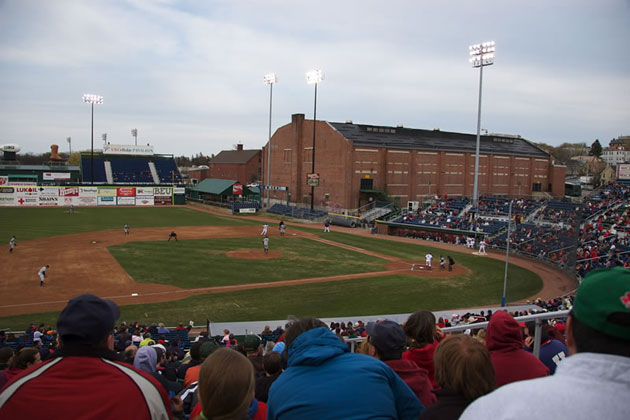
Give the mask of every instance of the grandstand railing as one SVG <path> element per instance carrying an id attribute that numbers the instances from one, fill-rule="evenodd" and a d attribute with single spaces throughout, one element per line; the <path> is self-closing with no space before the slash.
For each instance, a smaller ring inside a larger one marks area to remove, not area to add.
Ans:
<path id="1" fill-rule="evenodd" d="M 551 319 L 566 319 L 571 311 L 568 310 L 561 311 L 549 312 L 523 316 L 515 317 L 518 323 L 519 322 L 535 321 L 535 330 L 533 354 L 538 358 L 540 354 L 540 347 L 542 340 L 542 331 L 543 321 Z M 489 323 L 490 322 L 478 322 L 469 324 L 465 324 L 449 327 L 442 328 L 443 333 L 448 333 L 463 332 L 467 330 L 471 330 L 486 329 Z M 356 347 L 368 338 L 366 337 L 358 337 L 343 340 L 350 346 L 350 352 L 356 352 Z"/>

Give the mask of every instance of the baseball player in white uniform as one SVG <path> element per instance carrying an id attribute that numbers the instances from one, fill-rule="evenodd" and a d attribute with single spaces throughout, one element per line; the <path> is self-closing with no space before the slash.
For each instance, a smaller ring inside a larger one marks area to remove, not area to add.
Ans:
<path id="1" fill-rule="evenodd" d="M 44 282 L 46 275 L 47 270 L 49 267 L 49 265 L 45 265 L 39 270 L 38 275 L 40 279 L 40 287 L 42 287 L 44 286 Z"/>
<path id="2" fill-rule="evenodd" d="M 124 226 L 124 231 L 125 235 L 128 235 L 129 233 L 129 226 L 130 225 L 126 224 Z"/>
<path id="3" fill-rule="evenodd" d="M 262 233 L 261 231 L 260 236 L 266 236 L 267 234 L 268 228 L 268 224 L 264 224 L 262 229 Z"/>
<path id="4" fill-rule="evenodd" d="M 269 237 L 267 236 L 266 235 L 263 239 L 263 241 L 264 253 L 267 254 L 269 250 Z"/>
<path id="5" fill-rule="evenodd" d="M 479 254 L 487 255 L 486 248 L 486 244 L 485 240 L 482 239 L 480 243 L 480 247 L 478 253 Z"/>
<path id="6" fill-rule="evenodd" d="M 425 265 L 429 270 L 431 269 L 432 259 L 433 257 L 431 253 L 427 253 L 425 256 Z"/>
<path id="7" fill-rule="evenodd" d="M 10 247 L 9 252 L 12 253 L 15 247 L 16 243 L 16 237 L 14 236 L 12 236 L 9 243 Z"/>

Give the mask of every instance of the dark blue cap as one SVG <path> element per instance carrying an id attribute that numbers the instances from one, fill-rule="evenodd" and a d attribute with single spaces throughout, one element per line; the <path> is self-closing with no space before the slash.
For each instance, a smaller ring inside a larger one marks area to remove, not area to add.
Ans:
<path id="1" fill-rule="evenodd" d="M 74 343 L 87 344 L 96 344 L 112 332 L 116 321 L 120 316 L 120 311 L 117 305 L 112 301 L 103 299 L 91 294 L 84 294 L 70 300 L 59 316 L 57 323 L 57 331 L 62 340 L 71 341 Z"/>

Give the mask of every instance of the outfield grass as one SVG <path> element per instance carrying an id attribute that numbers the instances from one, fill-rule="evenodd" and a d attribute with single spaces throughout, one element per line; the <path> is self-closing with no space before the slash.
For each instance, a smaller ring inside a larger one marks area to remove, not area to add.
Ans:
<path id="1" fill-rule="evenodd" d="M 14 234 L 17 238 L 18 242 L 26 240 L 59 235 L 114 229 L 122 229 L 126 223 L 132 228 L 151 227 L 222 225 L 230 226 L 260 224 L 251 220 L 219 216 L 183 207 L 157 207 L 76 207 L 72 215 L 68 207 L 42 208 L 14 208 L 0 207 L 0 240 L 8 240 Z"/>
<path id="2" fill-rule="evenodd" d="M 251 260 L 228 257 L 225 252 L 246 249 L 262 250 L 262 240 L 258 236 L 246 238 L 217 238 L 213 239 L 147 242 L 134 242 L 108 247 L 110 252 L 135 281 L 173 285 L 182 288 L 194 288 L 268 282 L 306 278 L 380 271 L 384 271 L 386 260 L 361 253 L 332 246 L 304 238 L 292 237 L 274 237 L 270 239 L 270 249 L 281 253 L 282 257 L 256 260 Z"/>

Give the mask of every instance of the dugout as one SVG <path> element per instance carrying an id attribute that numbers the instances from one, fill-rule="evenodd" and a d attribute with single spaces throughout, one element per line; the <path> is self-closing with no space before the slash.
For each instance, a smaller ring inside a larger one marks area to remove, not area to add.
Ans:
<path id="1" fill-rule="evenodd" d="M 379 226 L 384 226 L 388 235 L 414 238 L 421 239 L 456 243 L 456 237 L 474 237 L 478 241 L 488 238 L 489 233 L 445 228 L 423 225 L 413 225 L 404 223 L 388 222 L 379 222 Z"/>

